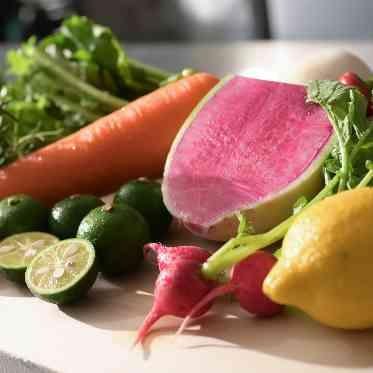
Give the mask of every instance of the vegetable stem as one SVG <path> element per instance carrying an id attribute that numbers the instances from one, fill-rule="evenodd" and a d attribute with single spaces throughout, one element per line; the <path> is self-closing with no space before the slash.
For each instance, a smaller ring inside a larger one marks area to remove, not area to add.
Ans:
<path id="1" fill-rule="evenodd" d="M 369 170 L 367 173 L 357 186 L 357 188 L 365 187 L 368 186 L 368 185 L 373 178 L 373 170 Z"/>
<path id="2" fill-rule="evenodd" d="M 348 165 L 349 163 L 348 154 L 345 144 L 344 146 L 343 136 L 341 130 L 337 124 L 338 122 L 330 105 L 328 105 L 327 110 L 329 119 L 332 125 L 338 141 L 341 157 L 341 167 L 340 172 L 341 176 L 339 181 L 338 192 L 340 192 L 344 190 L 346 186 L 346 183 L 348 171 Z"/>
<path id="3" fill-rule="evenodd" d="M 70 111 L 81 112 L 79 113 L 83 114 L 86 119 L 91 122 L 99 118 L 102 114 L 99 114 L 92 111 L 88 109 L 83 107 L 77 103 L 74 102 L 65 97 L 64 96 L 51 94 L 55 103 L 59 106 L 63 108 L 67 108 Z"/>
<path id="4" fill-rule="evenodd" d="M 153 82 L 158 83 L 166 79 L 173 74 L 171 73 L 154 67 L 143 63 L 135 59 L 131 58 L 127 58 L 127 60 L 129 64 L 131 69 L 133 69 L 135 73 L 139 73 L 143 74 L 146 78 L 146 80 Z"/>
<path id="5" fill-rule="evenodd" d="M 373 129 L 373 124 L 372 122 L 368 122 L 369 127 L 367 129 L 354 146 L 351 152 L 350 159 L 352 163 L 359 152 L 361 148 L 364 144 L 366 140 L 369 136 L 371 133 Z"/>
<path id="6" fill-rule="evenodd" d="M 72 87 L 73 87 L 82 93 L 106 105 L 114 110 L 118 109 L 126 105 L 128 102 L 112 95 L 106 92 L 101 91 L 89 84 L 81 80 L 71 73 L 62 67 L 61 67 L 59 63 L 51 58 L 45 53 L 33 48 L 32 51 L 32 55 L 37 63 Z"/>
<path id="7" fill-rule="evenodd" d="M 205 278 L 214 280 L 219 277 L 220 273 L 244 259 L 258 250 L 276 242 L 282 239 L 285 235 L 299 212 L 284 221 L 269 231 L 263 234 L 239 236 L 230 240 L 225 244 L 206 261 L 202 268 L 202 273 Z M 333 178 L 307 205 L 308 207 L 330 195 L 340 180 L 341 175 L 337 174 Z"/>

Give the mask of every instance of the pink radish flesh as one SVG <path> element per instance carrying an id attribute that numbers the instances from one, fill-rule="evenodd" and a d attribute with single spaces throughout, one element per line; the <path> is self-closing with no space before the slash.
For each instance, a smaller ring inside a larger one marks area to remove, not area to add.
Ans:
<path id="1" fill-rule="evenodd" d="M 203 279 L 200 273 L 201 265 L 202 261 L 190 260 L 177 260 L 162 270 L 159 275 L 155 284 L 154 301 L 152 308 L 139 329 L 135 344 L 142 343 L 153 325 L 163 316 L 170 315 L 182 318 L 186 317 L 197 303 L 208 294 L 213 287 L 215 283 Z M 210 308 L 211 303 L 206 303 L 195 312 L 195 317 L 200 316 Z"/>
<path id="2" fill-rule="evenodd" d="M 236 218 L 230 225 L 218 226 L 225 218 L 234 217 L 235 212 L 253 209 L 263 201 L 273 200 L 282 193 L 310 176 L 320 162 L 330 144 L 333 130 L 323 109 L 319 106 L 306 103 L 306 90 L 304 86 L 273 82 L 236 76 L 222 82 L 215 91 L 197 111 L 193 112 L 176 139 L 167 160 L 162 188 L 164 201 L 171 214 L 184 222 L 185 226 L 197 235 L 219 240 L 227 240 L 236 230 Z M 277 224 L 253 214 L 253 225 L 260 230 L 266 230 Z M 294 202 L 300 196 L 296 195 L 283 206 L 279 222 L 289 214 Z M 316 193 L 321 186 L 318 182 L 314 185 L 308 185 L 307 193 L 311 194 Z"/>
<path id="3" fill-rule="evenodd" d="M 177 246 L 171 247 L 163 245 L 160 243 L 150 243 L 144 246 L 144 254 L 146 259 L 153 263 L 158 265 L 159 270 L 161 271 L 171 264 L 180 259 L 185 260 L 190 260 L 197 261 L 201 263 L 205 262 L 211 254 L 206 250 L 196 246 Z"/>
<path id="4" fill-rule="evenodd" d="M 223 285 L 213 289 L 202 299 L 196 304 L 184 320 L 177 333 L 181 333 L 189 323 L 190 319 L 198 316 L 201 309 L 205 308 L 207 304 L 211 305 L 214 299 L 220 296 L 233 292 L 241 307 L 250 313 L 262 317 L 267 317 L 276 315 L 281 311 L 283 306 L 273 302 L 262 292 L 262 285 L 265 278 L 277 260 L 274 256 L 264 251 L 258 251 L 236 265 L 233 268 L 230 281 Z"/>

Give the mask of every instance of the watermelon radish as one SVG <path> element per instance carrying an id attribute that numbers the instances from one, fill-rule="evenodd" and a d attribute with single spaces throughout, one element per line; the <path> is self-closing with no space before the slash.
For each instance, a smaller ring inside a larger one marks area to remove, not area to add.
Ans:
<path id="1" fill-rule="evenodd" d="M 170 212 L 184 223 L 187 228 L 196 234 L 209 239 L 222 241 L 233 237 L 236 233 L 238 221 L 234 215 L 238 212 L 243 213 L 258 233 L 272 228 L 291 214 L 293 205 L 300 196 L 312 197 L 323 187 L 321 165 L 329 151 L 333 137 L 333 129 L 323 109 L 316 105 L 306 103 L 306 90 L 304 86 L 259 80 L 238 76 L 229 76 L 221 81 L 202 101 L 191 114 L 177 136 L 170 151 L 166 164 L 162 189 L 164 201 Z"/>

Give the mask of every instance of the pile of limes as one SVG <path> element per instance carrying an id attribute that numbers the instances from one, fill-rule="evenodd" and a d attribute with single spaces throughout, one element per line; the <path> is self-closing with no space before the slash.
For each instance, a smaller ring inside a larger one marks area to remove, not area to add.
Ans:
<path id="1" fill-rule="evenodd" d="M 110 277 L 137 271 L 143 259 L 143 245 L 148 242 L 159 239 L 168 231 L 172 218 L 163 203 L 160 184 L 154 181 L 140 179 L 131 181 L 121 187 L 114 197 L 113 204 L 107 205 L 99 198 L 91 195 L 77 195 L 71 196 L 55 204 L 50 210 L 38 201 L 27 195 L 16 195 L 0 200 L 0 265 L 0 269 L 8 279 L 26 285 L 34 295 L 53 303 L 62 304 L 78 300 L 91 288 L 99 272 Z"/>

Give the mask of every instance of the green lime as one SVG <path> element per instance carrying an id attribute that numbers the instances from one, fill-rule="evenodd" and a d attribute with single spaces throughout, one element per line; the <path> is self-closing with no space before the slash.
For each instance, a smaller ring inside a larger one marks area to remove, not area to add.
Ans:
<path id="1" fill-rule="evenodd" d="M 40 252 L 31 262 L 27 268 L 25 278 L 27 286 L 34 295 L 44 300 L 58 304 L 64 304 L 76 301 L 83 297 L 93 285 L 98 275 L 95 259 L 95 251 L 93 245 L 88 241 L 75 238 L 61 241 Z"/>
<path id="2" fill-rule="evenodd" d="M 34 231 L 45 231 L 47 226 L 48 216 L 48 209 L 38 201 L 27 195 L 20 194 L 18 195 L 10 196 L 0 201 L 0 239 L 18 233 Z"/>
<path id="3" fill-rule="evenodd" d="M 131 181 L 121 187 L 114 197 L 114 204 L 119 204 L 124 203 L 138 210 L 146 219 L 149 225 L 152 239 L 156 240 L 162 237 L 167 231 L 172 221 L 172 217 L 165 206 L 163 201 L 160 183 L 144 179 L 140 179 Z"/>
<path id="4" fill-rule="evenodd" d="M 54 206 L 51 210 L 49 217 L 49 231 L 62 239 L 75 237 L 77 230 L 82 219 L 93 209 L 104 204 L 102 200 L 95 196 L 91 195 L 74 195 L 63 200 L 54 205 Z"/>
<path id="5" fill-rule="evenodd" d="M 91 211 L 82 221 L 78 230 L 77 237 L 88 240 L 93 244 L 96 250 L 100 270 L 107 275 L 117 275 L 135 271 L 139 266 L 143 258 L 143 245 L 150 241 L 149 229 L 147 223 L 140 213 L 131 207 L 126 205 L 118 205 L 116 206 L 109 206 L 99 207 Z"/>
<path id="6" fill-rule="evenodd" d="M 24 284 L 26 268 L 34 257 L 42 250 L 58 242 L 58 238 L 50 234 L 39 232 L 28 232 L 13 235 L 5 239 L 0 242 L 0 269 L 6 276 L 8 278 L 13 281 Z"/>

